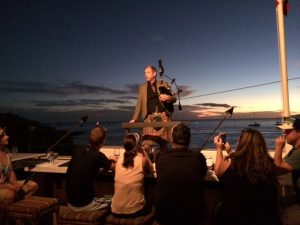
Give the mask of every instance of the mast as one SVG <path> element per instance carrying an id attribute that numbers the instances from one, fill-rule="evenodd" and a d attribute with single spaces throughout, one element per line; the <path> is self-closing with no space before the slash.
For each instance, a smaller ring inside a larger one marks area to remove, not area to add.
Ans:
<path id="1" fill-rule="evenodd" d="M 281 75 L 282 87 L 283 107 L 283 112 L 284 122 L 290 115 L 289 102 L 288 81 L 287 65 L 286 52 L 285 36 L 284 19 L 284 12 L 283 14 L 284 4 L 285 0 L 276 0 L 276 9 L 277 29 L 278 42 L 279 54 L 279 58 Z"/>

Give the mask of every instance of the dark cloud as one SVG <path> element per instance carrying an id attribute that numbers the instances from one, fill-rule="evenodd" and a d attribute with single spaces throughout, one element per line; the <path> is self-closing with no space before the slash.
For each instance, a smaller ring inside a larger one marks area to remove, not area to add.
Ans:
<path id="1" fill-rule="evenodd" d="M 192 90 L 190 90 L 190 87 L 185 85 L 182 85 L 178 86 L 179 90 L 181 90 L 180 95 L 182 98 L 183 96 L 183 98 L 192 94 L 196 91 Z M 178 90 L 174 90 L 172 91 L 178 92 Z"/>
<path id="2" fill-rule="evenodd" d="M 59 100 L 41 101 L 32 101 L 36 106 L 41 107 L 54 107 L 61 106 L 65 107 L 72 106 L 95 106 L 104 105 L 110 104 L 110 105 L 115 103 L 120 104 L 124 104 L 129 102 L 124 100 L 110 99 L 78 99 L 76 100 Z"/>
<path id="3" fill-rule="evenodd" d="M 50 95 L 67 96 L 81 94 L 103 94 L 120 95 L 131 94 L 137 92 L 138 88 L 134 85 L 127 85 L 128 90 L 120 90 L 108 87 L 93 85 L 84 84 L 80 81 L 76 81 L 68 83 L 56 84 L 52 84 L 40 82 L 32 81 L 8 81 L 0 80 L 0 92 L 5 93 L 9 92 L 14 93 L 20 93 L 37 94 L 35 93 Z"/>
<path id="4" fill-rule="evenodd" d="M 126 111 L 129 111 L 134 112 L 135 108 L 135 106 L 122 105 L 117 107 L 119 108 L 118 109 Z"/>
<path id="5" fill-rule="evenodd" d="M 60 95 L 66 93 L 64 92 L 66 91 L 59 87 L 45 83 L 41 82 L 31 81 L 21 81 L 23 82 L 15 81 L 5 81 L 1 80 L 0 83 L 0 92 L 5 93 L 9 92 L 18 93 L 30 93 L 34 94 L 37 93 L 52 94 L 54 93 Z"/>
<path id="6" fill-rule="evenodd" d="M 229 108 L 233 106 L 223 103 L 225 104 L 213 103 L 199 103 L 195 105 L 197 105 L 202 106 L 215 108 L 216 107 Z"/>
<path id="7" fill-rule="evenodd" d="M 134 84 L 129 84 L 125 86 L 128 88 L 128 93 L 138 93 L 139 88 L 140 84 L 136 83 Z"/>
<path id="8" fill-rule="evenodd" d="M 137 98 L 137 96 L 121 96 L 117 98 L 119 99 L 132 100 L 136 100 Z"/>
<path id="9" fill-rule="evenodd" d="M 68 89 L 76 91 L 76 94 L 80 93 L 81 94 L 97 94 L 102 93 L 115 94 L 113 95 L 120 94 L 127 94 L 128 92 L 129 91 L 124 91 L 111 88 L 108 87 L 91 85 L 84 84 L 80 81 L 76 81 L 69 83 L 65 84 L 65 87 Z"/>
<path id="10" fill-rule="evenodd" d="M 183 110 L 187 111 L 191 111 L 196 110 L 206 109 L 207 108 L 196 105 L 182 105 Z M 176 108 L 176 105 L 175 106 Z"/>

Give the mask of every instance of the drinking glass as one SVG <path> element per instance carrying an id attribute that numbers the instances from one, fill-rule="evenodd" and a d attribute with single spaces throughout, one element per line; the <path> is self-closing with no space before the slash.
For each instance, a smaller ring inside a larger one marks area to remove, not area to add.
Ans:
<path id="1" fill-rule="evenodd" d="M 53 152 L 53 163 L 57 163 L 58 153 L 57 152 Z"/>
<path id="2" fill-rule="evenodd" d="M 47 157 L 47 159 L 48 159 L 50 164 L 54 164 L 55 159 L 57 159 L 58 155 L 58 153 L 52 151 L 48 152 Z"/>

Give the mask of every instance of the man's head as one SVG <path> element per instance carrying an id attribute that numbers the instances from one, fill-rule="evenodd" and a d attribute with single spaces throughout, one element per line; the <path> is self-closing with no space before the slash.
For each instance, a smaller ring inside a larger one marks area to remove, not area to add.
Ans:
<path id="1" fill-rule="evenodd" d="M 147 65 L 145 69 L 145 77 L 147 82 L 153 83 L 156 79 L 157 71 L 155 67 L 153 66 Z"/>
<path id="2" fill-rule="evenodd" d="M 0 128 L 0 146 L 3 147 L 8 145 L 9 136 L 7 135 L 5 129 L 1 127 Z"/>
<path id="3" fill-rule="evenodd" d="M 90 145 L 94 147 L 94 148 L 98 148 L 102 147 L 105 143 L 106 139 L 106 134 L 107 132 L 105 128 L 100 127 L 96 127 L 91 130 L 89 136 L 89 141 Z"/>
<path id="4" fill-rule="evenodd" d="M 300 131 L 300 119 L 292 117 L 289 117 L 284 123 L 284 124 L 278 126 L 279 129 L 285 130 L 289 130 L 294 129 L 298 131 Z"/>
<path id="5" fill-rule="evenodd" d="M 172 128 L 172 140 L 173 144 L 177 145 L 188 146 L 189 146 L 190 142 L 191 132 L 189 127 L 181 123 Z"/>
<path id="6" fill-rule="evenodd" d="M 287 143 L 294 146 L 295 147 L 299 147 L 300 145 L 300 119 L 298 118 L 291 117 L 287 119 L 282 125 L 278 126 L 278 128 L 284 131 L 284 134 L 286 138 Z"/>

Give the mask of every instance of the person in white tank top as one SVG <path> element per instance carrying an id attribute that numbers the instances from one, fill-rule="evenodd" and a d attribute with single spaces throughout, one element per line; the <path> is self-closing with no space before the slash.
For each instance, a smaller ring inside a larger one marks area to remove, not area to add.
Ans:
<path id="1" fill-rule="evenodd" d="M 124 139 L 124 147 L 125 151 L 123 155 L 121 155 L 116 164 L 115 172 L 114 185 L 114 193 L 112 201 L 111 208 L 112 213 L 116 216 L 123 217 L 134 217 L 138 216 L 145 215 L 149 212 L 147 208 L 146 203 L 144 187 L 144 178 L 147 173 L 154 173 L 153 165 L 146 152 L 140 148 L 139 139 L 140 139 L 138 133 L 129 133 Z"/>

